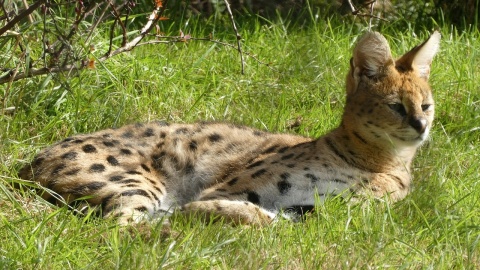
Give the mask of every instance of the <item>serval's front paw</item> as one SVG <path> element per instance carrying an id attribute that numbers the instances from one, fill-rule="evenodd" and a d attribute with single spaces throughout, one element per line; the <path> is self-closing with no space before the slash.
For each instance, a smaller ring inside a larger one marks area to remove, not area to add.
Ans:
<path id="1" fill-rule="evenodd" d="M 183 213 L 188 214 L 199 215 L 207 220 L 223 218 L 226 222 L 238 225 L 253 225 L 262 226 L 270 224 L 275 219 L 275 214 L 249 202 L 243 201 L 215 200 L 208 200 L 206 201 L 196 201 L 187 204 L 182 207 Z"/>

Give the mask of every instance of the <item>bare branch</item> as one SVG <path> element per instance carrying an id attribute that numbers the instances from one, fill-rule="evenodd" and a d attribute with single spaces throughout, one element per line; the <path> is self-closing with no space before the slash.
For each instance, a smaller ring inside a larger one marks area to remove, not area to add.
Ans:
<path id="1" fill-rule="evenodd" d="M 347 5 L 348 3 L 348 8 L 350 9 L 351 15 L 362 17 L 368 17 L 369 19 L 369 24 L 368 28 L 370 32 L 371 29 L 372 21 L 372 17 L 373 18 L 387 22 L 388 22 L 388 20 L 380 17 L 378 16 L 373 15 L 373 11 L 374 5 L 376 2 L 376 0 L 368 1 L 370 2 L 365 2 L 361 7 L 357 9 L 350 0 L 344 0 L 343 3 L 347 3 L 342 5 Z M 369 10 L 370 14 L 362 13 L 361 12 L 362 9 L 368 7 L 369 5 Z"/>
<path id="2" fill-rule="evenodd" d="M 183 43 L 185 42 L 185 38 L 180 36 L 163 36 L 155 35 L 158 39 L 156 40 L 151 40 L 143 43 L 139 43 L 138 46 L 150 44 L 158 44 Z M 211 42 L 217 44 L 237 50 L 238 50 L 238 47 L 229 43 L 228 43 L 210 38 L 199 38 L 191 37 L 187 40 L 200 41 L 204 41 Z M 244 51 L 243 53 L 248 56 L 252 58 L 257 62 L 268 67 L 272 70 L 277 71 L 279 71 L 272 67 L 270 63 L 265 63 L 267 62 L 262 61 L 257 57 L 251 53 Z M 159 39 L 168 39 L 169 40 L 157 40 Z"/>
<path id="3" fill-rule="evenodd" d="M 9 30 L 13 27 L 21 20 L 28 16 L 36 9 L 46 1 L 44 0 L 39 0 L 23 11 L 18 15 L 16 16 L 11 20 L 3 27 L 0 30 L 0 36 L 4 34 L 7 30 Z"/>
<path id="4" fill-rule="evenodd" d="M 116 8 L 113 4 L 110 0 L 108 1 L 111 8 L 115 17 L 116 22 L 118 22 L 122 29 L 122 47 L 126 45 L 127 41 L 127 31 L 124 24 L 121 19 L 121 15 L 118 12 Z M 115 24 L 116 23 L 112 24 L 115 25 Z"/>
<path id="5" fill-rule="evenodd" d="M 373 12 L 374 6 L 376 2 L 376 0 L 375 0 L 373 1 L 372 1 L 370 5 L 371 5 L 370 8 L 370 15 L 373 16 Z M 369 21 L 368 30 L 371 31 L 372 22 L 372 18 L 374 17 L 370 17 Z"/>
<path id="6" fill-rule="evenodd" d="M 23 3 L 26 9 L 30 8 L 29 7 L 29 5 L 26 0 L 22 0 Z M 31 23 L 35 22 L 33 20 L 33 18 L 30 13 L 29 15 L 28 13 L 28 19 L 30 23 Z"/>
<path id="7" fill-rule="evenodd" d="M 230 6 L 230 5 L 227 0 L 224 0 L 228 13 L 229 14 L 232 25 L 233 28 L 236 34 L 237 44 L 237 49 L 239 53 L 241 61 L 241 73 L 243 76 L 244 72 L 244 60 L 241 48 L 241 37 L 237 29 L 232 12 Z"/>
<path id="8" fill-rule="evenodd" d="M 11 82 L 23 79 L 40 75 L 44 75 L 52 73 L 57 73 L 65 71 L 71 72 L 73 71 L 77 71 L 81 69 L 86 65 L 84 64 L 83 64 L 79 67 L 78 67 L 74 65 L 69 65 L 62 67 L 44 68 L 34 69 L 30 69 L 28 73 L 22 72 L 17 73 L 15 72 L 17 69 L 11 71 L 11 75 L 1 78 L 0 79 L 0 84 L 6 83 L 7 82 Z"/>
<path id="9" fill-rule="evenodd" d="M 55 9 L 59 4 L 44 0 L 38 0 L 14 17 L 7 17 L 14 13 L 8 13 L 2 1 L 0 5 L 5 12 L 7 24 L 0 29 L 0 33 L 15 33 L 11 29 L 28 16 L 37 8 L 42 7 L 41 11 L 43 27 L 41 41 L 43 49 L 42 55 L 38 60 L 28 61 L 31 57 L 26 55 L 22 47 L 24 40 L 21 32 L 14 35 L 17 41 L 16 45 L 8 50 L 11 57 L 6 68 L 1 70 L 0 84 L 9 83 L 8 88 L 12 82 L 34 76 L 64 72 L 76 72 L 87 67 L 91 67 L 96 62 L 103 62 L 114 56 L 131 50 L 136 47 L 151 44 L 169 44 L 179 42 L 186 42 L 190 40 L 211 42 L 237 50 L 240 56 L 241 64 L 241 73 L 244 74 L 245 64 L 244 54 L 258 62 L 274 70 L 269 63 L 262 62 L 253 54 L 242 51 L 241 42 L 242 38 L 239 33 L 228 1 L 224 0 L 236 37 L 236 45 L 209 38 L 194 38 L 189 35 L 173 36 L 161 36 L 150 34 L 152 29 L 156 26 L 167 6 L 167 0 L 160 1 L 156 0 L 154 8 L 140 31 L 128 31 L 129 21 L 129 15 L 134 5 L 132 0 L 115 1 L 111 0 L 105 1 L 67 1 L 66 5 L 75 4 L 75 16 L 63 18 L 58 16 Z M 96 28 L 110 16 L 114 21 L 110 29 L 109 43 L 107 51 L 103 56 L 96 58 L 91 54 L 93 50 L 91 42 Z M 119 27 L 122 40 L 119 48 L 114 49 L 115 32 Z M 156 37 L 156 39 L 143 41 L 146 36 Z M 85 29 L 81 26 L 88 20 L 89 27 Z M 21 50 L 20 55 L 16 50 Z"/>
<path id="10" fill-rule="evenodd" d="M 147 35 L 160 19 L 167 5 L 167 0 L 163 1 L 163 6 L 159 7 L 159 6 L 155 7 L 155 8 L 150 15 L 148 20 L 144 27 L 142 29 L 139 35 L 129 42 L 128 43 L 112 52 L 110 52 L 97 60 L 102 61 L 103 61 L 111 57 L 124 52 L 132 50 L 143 38 Z"/>

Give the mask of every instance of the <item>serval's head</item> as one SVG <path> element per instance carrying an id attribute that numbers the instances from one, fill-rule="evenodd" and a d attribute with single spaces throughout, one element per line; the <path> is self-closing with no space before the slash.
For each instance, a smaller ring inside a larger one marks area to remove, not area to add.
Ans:
<path id="1" fill-rule="evenodd" d="M 344 126 L 354 132 L 356 136 L 370 142 L 376 142 L 386 146 L 390 145 L 397 149 L 406 147 L 415 148 L 421 144 L 428 136 L 434 116 L 434 102 L 428 81 L 432 59 L 438 50 L 440 41 L 440 34 L 436 31 L 423 43 L 409 51 L 397 60 L 393 59 L 388 43 L 382 35 L 376 32 L 367 32 L 358 42 L 355 48 L 350 62 L 351 68 L 347 76 L 347 98 L 343 122 Z"/>

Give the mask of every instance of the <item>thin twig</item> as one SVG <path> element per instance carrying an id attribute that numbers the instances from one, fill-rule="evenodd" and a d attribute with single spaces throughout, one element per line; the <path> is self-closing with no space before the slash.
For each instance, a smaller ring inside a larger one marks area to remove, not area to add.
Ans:
<path id="1" fill-rule="evenodd" d="M 150 44 L 162 44 L 181 43 L 185 43 L 186 41 L 184 37 L 178 36 L 162 36 L 156 35 L 157 39 L 157 40 L 150 40 L 146 42 L 140 43 L 137 46 L 145 45 Z M 224 42 L 210 38 L 201 38 L 189 37 L 188 41 L 189 40 L 198 41 L 204 41 L 211 42 L 217 44 L 237 50 L 238 47 L 229 43 Z M 248 52 L 249 51 L 244 51 L 243 53 L 248 56 L 250 57 L 260 64 L 267 66 L 269 68 L 274 71 L 279 71 L 272 67 L 270 63 L 267 63 L 259 59 L 254 55 L 253 54 Z M 168 40 L 158 40 L 159 39 L 170 39 Z"/>
<path id="2" fill-rule="evenodd" d="M 34 20 L 33 22 L 33 18 L 31 14 L 28 14 L 28 19 L 31 24 L 33 24 Z M 26 9 L 30 8 L 29 7 L 29 5 L 26 0 L 22 0 L 23 3 Z"/>
<path id="3" fill-rule="evenodd" d="M 85 44 L 88 44 L 90 42 L 90 38 L 91 38 L 93 34 L 95 29 L 96 29 L 100 22 L 102 22 L 103 19 L 109 6 L 107 5 L 105 5 L 105 7 L 102 12 L 101 14 L 95 23 L 90 28 L 90 32 L 88 34 L 87 38 L 85 40 Z"/>
<path id="4" fill-rule="evenodd" d="M 160 19 L 167 5 L 168 0 L 164 0 L 161 7 L 157 6 L 152 12 L 149 17 L 147 22 L 141 31 L 139 35 L 129 42 L 128 43 L 112 52 L 110 52 L 97 60 L 103 61 L 115 55 L 131 50 L 147 35 Z"/>
<path id="5" fill-rule="evenodd" d="M 237 29 L 232 12 L 230 6 L 230 5 L 227 0 L 224 0 L 228 13 L 229 14 L 233 29 L 234 29 L 236 35 L 237 43 L 237 49 L 239 53 L 241 61 L 241 73 L 243 76 L 244 72 L 244 60 L 241 48 L 241 37 Z"/>
<path id="6" fill-rule="evenodd" d="M 132 40 L 128 42 L 126 27 L 127 20 L 122 21 L 118 6 L 115 7 L 113 3 L 109 0 L 102 11 L 96 23 L 89 28 L 86 40 L 90 40 L 93 32 L 97 25 L 106 17 L 105 15 L 109 7 L 113 9 L 112 14 L 117 22 L 121 25 L 123 38 L 122 46 L 112 51 L 112 43 L 110 44 L 108 52 L 102 57 L 99 58 L 95 61 L 102 62 L 116 55 L 133 49 L 138 46 L 161 43 L 165 44 L 179 42 L 186 42 L 189 40 L 210 42 L 234 49 L 238 50 L 241 60 L 242 68 L 241 73 L 244 74 L 244 67 L 245 63 L 243 54 L 247 55 L 259 63 L 268 67 L 276 71 L 271 65 L 260 60 L 254 55 L 248 52 L 243 52 L 241 46 L 241 38 L 236 25 L 228 2 L 225 0 L 237 41 L 235 45 L 210 38 L 194 38 L 189 35 L 185 36 L 155 36 L 157 40 L 152 40 L 141 42 L 151 31 L 157 24 L 166 8 L 167 0 L 163 0 L 163 5 L 157 5 L 148 18 L 148 20 L 137 35 Z M 83 69 L 89 65 L 89 60 L 81 60 L 73 55 L 66 55 L 64 60 L 59 66 L 58 59 L 65 49 L 72 46 L 72 38 L 77 31 L 79 25 L 85 18 L 87 13 L 88 14 L 102 5 L 97 3 L 88 6 L 85 11 L 82 9 L 72 23 L 68 32 L 64 33 L 59 29 L 54 15 L 50 12 L 56 32 L 57 41 L 52 44 L 48 44 L 44 31 L 42 41 L 44 48 L 43 59 L 44 68 L 39 68 L 31 67 L 23 72 L 19 72 L 20 65 L 13 69 L 2 70 L 9 72 L 2 78 L 0 78 L 0 84 L 8 82 L 11 84 L 14 81 L 45 74 L 76 71 Z M 6 32 L 23 18 L 32 12 L 35 6 L 39 6 L 43 3 L 49 3 L 49 1 L 44 0 L 35 2 L 28 8 L 10 21 L 0 30 Z M 51 53 L 52 59 L 51 63 L 46 63 L 46 55 Z M 46 27 L 46 21 L 47 11 L 42 14 L 44 27 Z M 114 30 L 112 27 L 110 35 L 110 43 L 114 39 L 113 34 Z M 56 46 L 57 50 L 53 51 Z"/>
<path id="7" fill-rule="evenodd" d="M 118 22 L 122 29 L 122 47 L 126 45 L 127 41 L 127 31 L 124 24 L 121 19 L 121 15 L 120 15 L 115 7 L 111 1 L 108 1 L 111 8 L 115 17 L 116 21 Z"/>
<path id="8" fill-rule="evenodd" d="M 14 73 L 14 70 L 11 71 L 11 75 L 6 77 L 0 78 L 0 84 L 6 83 L 7 82 L 11 82 L 31 77 L 53 73 L 56 73 L 64 71 L 75 71 L 83 68 L 85 66 L 82 62 L 82 65 L 78 67 L 74 65 L 69 65 L 61 67 L 46 68 L 41 68 L 37 69 L 31 68 L 28 73 L 24 72 Z"/>
<path id="9" fill-rule="evenodd" d="M 8 30 L 9 30 L 16 25 L 15 24 L 26 17 L 39 7 L 42 4 L 47 0 L 39 0 L 31 5 L 31 6 L 23 11 L 18 15 L 16 16 L 5 25 L 4 27 L 0 28 L 0 36 L 2 35 Z"/>
<path id="10" fill-rule="evenodd" d="M 70 30 L 67 36 L 62 35 L 58 35 L 64 40 L 62 40 L 60 48 L 51 54 L 54 59 L 58 59 L 65 48 L 65 47 L 70 46 L 71 48 L 71 43 L 70 41 L 71 39 L 77 31 L 80 24 L 84 19 L 85 18 L 87 13 L 96 8 L 96 7 L 97 6 L 93 5 L 87 10 L 82 12 L 72 24 L 70 28 Z M 54 25 L 56 28 L 58 33 L 59 33 L 63 32 L 58 28 L 58 26 L 55 22 Z M 56 21 L 55 20 L 55 17 L 53 13 L 52 14 L 52 20 Z"/>
<path id="11" fill-rule="evenodd" d="M 369 19 L 369 31 L 371 30 L 371 26 L 372 18 L 373 18 L 387 22 L 388 22 L 388 20 L 380 17 L 378 16 L 373 15 L 373 6 L 376 2 L 376 0 L 373 0 L 369 2 L 364 3 L 359 9 L 356 8 L 351 1 L 352 0 L 346 0 L 346 1 L 348 4 L 351 11 L 351 15 L 363 17 L 368 17 Z M 364 8 L 368 6 L 369 4 L 370 6 L 370 14 L 362 13 L 360 12 L 362 8 Z"/>
<path id="12" fill-rule="evenodd" d="M 369 22 L 368 31 L 371 31 L 372 21 L 373 12 L 374 6 L 376 2 L 376 0 L 375 0 L 371 2 L 370 7 L 370 13 L 371 17 L 369 18 Z"/>

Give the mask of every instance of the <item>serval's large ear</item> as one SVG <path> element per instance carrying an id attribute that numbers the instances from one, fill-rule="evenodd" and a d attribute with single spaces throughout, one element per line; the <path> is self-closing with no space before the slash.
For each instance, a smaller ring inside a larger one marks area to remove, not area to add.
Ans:
<path id="1" fill-rule="evenodd" d="M 430 72 L 430 66 L 434 56 L 438 52 L 439 48 L 440 40 L 441 36 L 439 32 L 435 31 L 427 40 L 420 45 L 415 47 L 400 58 L 396 62 L 396 66 L 399 71 L 407 71 L 416 70 L 421 78 L 428 80 Z"/>
<path id="2" fill-rule="evenodd" d="M 376 78 L 384 75 L 388 67 L 393 65 L 394 61 L 390 51 L 390 48 L 384 36 L 377 32 L 368 32 L 362 36 L 358 42 L 353 52 L 353 56 L 350 62 L 351 68 L 349 75 L 350 79 L 353 84 L 348 87 L 348 92 L 351 93 L 355 91 L 362 76 L 366 76 L 370 78 Z"/>

